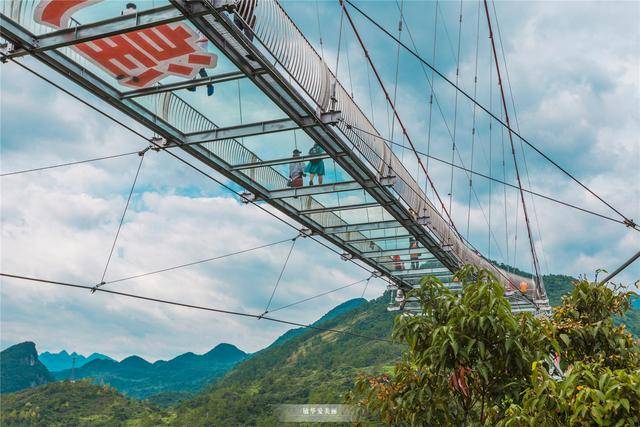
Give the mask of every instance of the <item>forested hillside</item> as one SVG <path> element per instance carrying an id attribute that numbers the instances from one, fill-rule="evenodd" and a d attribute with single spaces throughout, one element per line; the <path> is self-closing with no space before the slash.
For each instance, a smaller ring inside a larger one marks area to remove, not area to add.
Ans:
<path id="1" fill-rule="evenodd" d="M 109 386 L 99 386 L 83 380 L 75 382 L 57 382 L 15 393 L 2 395 L 1 426 L 40 426 L 44 427 L 55 426 L 116 426 L 125 424 L 129 426 L 152 426 L 161 425 L 170 421 L 170 414 L 166 413 L 161 410 L 134 399 L 128 399 Z"/>
<path id="2" fill-rule="evenodd" d="M 383 341 L 375 341 L 349 335 L 313 330 L 307 330 L 277 346 L 269 348 L 238 365 L 224 377 L 194 399 L 180 405 L 177 409 L 177 418 L 182 425 L 206 425 L 208 420 L 216 420 L 222 425 L 252 425 L 275 422 L 271 405 L 281 403 L 312 403 L 343 402 L 345 393 L 352 388 L 356 377 L 360 372 L 379 373 L 390 369 L 400 357 L 402 346 Z M 322 327 L 346 330 L 372 337 L 389 339 L 396 313 L 387 311 L 388 296 L 383 296 L 373 301 L 359 304 L 356 308 L 317 324 Z"/>

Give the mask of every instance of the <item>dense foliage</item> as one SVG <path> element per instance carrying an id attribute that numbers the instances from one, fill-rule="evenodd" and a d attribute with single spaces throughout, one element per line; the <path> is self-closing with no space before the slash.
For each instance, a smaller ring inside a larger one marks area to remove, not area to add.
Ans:
<path id="1" fill-rule="evenodd" d="M 466 290 L 463 294 L 451 294 L 436 278 L 427 278 L 414 294 L 421 303 L 424 315 L 399 317 L 394 328 L 394 337 L 408 345 L 408 349 L 392 375 L 361 377 L 350 398 L 364 417 L 396 425 L 427 425 L 436 424 L 459 425 L 637 425 L 640 421 L 640 364 L 638 343 L 623 325 L 615 325 L 614 316 L 622 316 L 629 308 L 631 294 L 583 280 L 576 282 L 573 290 L 549 318 L 537 319 L 530 314 L 513 315 L 504 296 L 504 289 L 488 271 L 467 267 L 456 275 Z"/>
<path id="2" fill-rule="evenodd" d="M 71 382 L 65 381 L 49 384 L 20 392 L 2 396 L 2 408 L 0 421 L 3 426 L 68 426 L 154 426 L 164 424 L 171 421 L 171 416 L 156 408 L 151 407 L 135 400 L 126 398 L 108 386 L 99 386 L 86 381 Z"/>

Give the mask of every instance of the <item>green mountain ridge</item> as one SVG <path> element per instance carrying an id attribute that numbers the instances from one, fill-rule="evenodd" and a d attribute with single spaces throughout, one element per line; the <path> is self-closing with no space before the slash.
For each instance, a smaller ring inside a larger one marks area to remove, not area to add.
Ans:
<path id="1" fill-rule="evenodd" d="M 107 360 L 114 360 L 108 356 L 98 353 L 93 353 L 87 357 L 84 356 L 75 352 L 69 354 L 65 349 L 57 353 L 53 353 L 46 351 L 39 354 L 38 358 L 50 372 L 55 372 L 73 368 L 75 358 L 75 368 L 81 367 L 94 360 L 104 359 Z"/>
<path id="2" fill-rule="evenodd" d="M 315 324 L 324 328 L 346 330 L 362 335 L 380 339 L 372 340 L 352 335 L 308 329 L 278 345 L 266 348 L 240 364 L 193 399 L 182 403 L 175 409 L 180 425 L 208 425 L 207 420 L 214 420 L 221 425 L 275 425 L 279 422 L 274 418 L 273 405 L 284 403 L 343 403 L 345 393 L 350 390 L 358 374 L 364 372 L 380 372 L 388 369 L 400 358 L 402 346 L 388 342 L 396 313 L 387 312 L 388 294 L 369 302 L 361 302 L 352 308 Z"/>
<path id="3" fill-rule="evenodd" d="M 52 376 L 43 364 L 38 360 L 38 356 L 34 342 L 24 342 L 8 348 L 0 352 L 0 393 L 7 393 L 13 392 L 27 388 L 45 384 L 54 380 Z"/>
<path id="4" fill-rule="evenodd" d="M 220 344 L 201 356 L 193 353 L 185 353 L 167 361 L 161 360 L 151 363 L 138 356 L 130 356 L 119 362 L 111 360 L 95 360 L 75 370 L 66 370 L 54 373 L 54 377 L 58 380 L 63 380 L 89 378 L 100 384 L 108 384 L 128 396 L 143 399 L 161 393 L 194 393 L 216 378 L 221 376 L 237 363 L 249 355 L 230 344 Z"/>

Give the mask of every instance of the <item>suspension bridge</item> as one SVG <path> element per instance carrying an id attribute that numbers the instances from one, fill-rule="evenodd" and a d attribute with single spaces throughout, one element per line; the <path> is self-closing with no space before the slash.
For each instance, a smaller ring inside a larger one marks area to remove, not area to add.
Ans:
<path id="1" fill-rule="evenodd" d="M 148 150 L 165 152 L 220 183 L 214 172 L 235 184 L 227 187 L 245 203 L 260 206 L 267 203 L 297 223 L 299 236 L 326 241 L 344 260 L 354 262 L 387 281 L 395 296 L 415 287 L 423 276 L 434 275 L 453 289 L 460 289 L 452 275 L 467 263 L 491 270 L 504 286 L 514 311 L 546 312 L 549 306 L 539 264 L 526 196 L 539 196 L 582 211 L 602 215 L 522 187 L 523 168 L 516 157 L 516 145 L 524 142 L 614 211 L 618 217 L 603 216 L 637 231 L 637 226 L 512 128 L 499 55 L 497 51 L 488 2 L 478 2 L 478 30 L 482 17 L 488 28 L 500 100 L 498 114 L 491 110 L 471 95 L 454 82 L 405 43 L 348 0 L 335 3 L 340 9 L 340 39 L 350 30 L 362 51 L 378 93 L 383 95 L 392 124 L 391 136 L 384 135 L 373 123 L 373 104 L 368 115 L 364 99 L 358 103 L 339 79 L 340 43 L 333 72 L 320 40 L 320 53 L 276 0 L 171 0 L 159 6 L 112 15 L 96 12 L 102 19 L 82 23 L 73 16 L 80 10 L 104 7 L 97 0 L 55 1 L 3 1 L 0 33 L 4 40 L 3 61 L 18 62 L 27 55 L 37 59 L 97 101 L 109 104 L 149 131 L 148 136 L 130 128 L 145 140 L 137 172 Z M 455 89 L 457 110 L 459 97 L 473 104 L 473 135 L 476 135 L 476 111 L 485 114 L 507 133 L 517 184 L 488 178 L 517 189 L 531 254 L 532 277 L 525 277 L 499 266 L 472 244 L 456 226 L 451 215 L 454 168 L 463 170 L 469 178 L 469 204 L 472 197 L 472 176 L 482 175 L 473 170 L 473 156 L 469 167 L 456 160 L 456 124 L 453 128 L 452 161 L 434 159 L 452 166 L 448 203 L 439 194 L 427 164 L 434 157 L 418 149 L 396 106 L 397 95 L 386 87 L 352 16 L 357 13 L 369 20 L 420 63 L 432 93 L 428 104 L 433 105 L 436 77 Z M 237 82 L 240 113 L 237 122 L 218 125 L 215 112 L 207 111 L 186 91 L 209 89 Z M 270 117 L 253 122 L 243 119 L 239 81 L 249 81 L 267 103 Z M 321 163 L 327 161 L 338 171 L 321 182 L 293 184 L 287 170 L 293 163 Z M 293 157 L 288 153 L 268 157 L 245 141 L 274 141 L 272 135 L 293 135 L 295 149 L 315 146 L 314 151 Z M 102 279 L 92 290 L 104 287 L 107 263 Z M 189 160 L 174 154 L 182 149 Z"/>

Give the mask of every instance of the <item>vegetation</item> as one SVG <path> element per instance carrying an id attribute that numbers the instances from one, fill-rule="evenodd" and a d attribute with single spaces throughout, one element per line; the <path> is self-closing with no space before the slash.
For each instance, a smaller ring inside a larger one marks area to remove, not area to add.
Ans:
<path id="1" fill-rule="evenodd" d="M 389 370 L 400 357 L 402 346 L 382 340 L 374 341 L 350 335 L 307 329 L 276 346 L 267 348 L 237 366 L 224 377 L 194 399 L 183 403 L 177 407 L 177 425 L 210 425 L 213 419 L 220 425 L 279 425 L 274 415 L 272 405 L 283 403 L 339 403 L 344 401 L 347 392 L 353 387 L 355 378 L 362 372 L 373 373 Z M 331 311 L 318 326 L 357 332 L 363 335 L 387 339 L 393 325 L 394 314 L 386 310 L 389 295 L 370 302 L 359 301 L 355 308 L 337 315 Z"/>
<path id="2" fill-rule="evenodd" d="M 172 420 L 172 416 L 158 409 L 135 400 L 126 398 L 117 392 L 112 387 L 95 385 L 87 381 L 70 382 L 64 381 L 49 384 L 20 392 L 2 396 L 2 408 L 0 422 L 3 426 L 68 426 L 154 426 L 166 424 Z"/>
<path id="3" fill-rule="evenodd" d="M 433 277 L 424 280 L 421 287 L 414 292 L 421 303 L 425 316 L 399 316 L 394 327 L 394 337 L 409 347 L 391 375 L 361 376 L 349 398 L 363 418 L 398 425 L 489 425 L 518 426 L 543 425 L 547 426 L 582 425 L 637 425 L 640 421 L 640 347 L 624 325 L 615 325 L 614 316 L 622 316 L 630 307 L 631 294 L 583 280 L 575 282 L 575 287 L 548 319 L 536 319 L 530 314 L 512 315 L 499 282 L 488 271 L 467 267 L 457 274 L 465 289 L 464 294 L 453 294 Z"/>
<path id="4" fill-rule="evenodd" d="M 0 353 L 0 391 L 3 393 L 13 392 L 47 383 L 53 381 L 53 378 L 44 365 L 38 360 L 38 356 L 34 342 L 23 342 L 23 343 L 12 346 L 4 350 Z"/>

